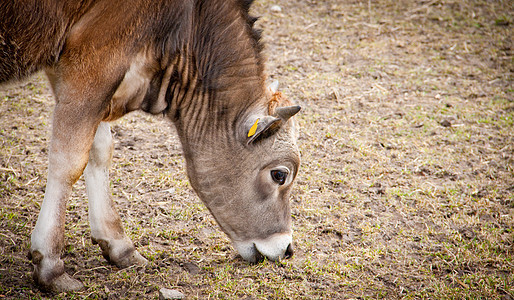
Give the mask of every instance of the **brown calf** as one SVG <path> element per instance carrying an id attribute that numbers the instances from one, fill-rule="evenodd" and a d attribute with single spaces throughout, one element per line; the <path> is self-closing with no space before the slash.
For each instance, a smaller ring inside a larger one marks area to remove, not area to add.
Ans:
<path id="1" fill-rule="evenodd" d="M 0 82 L 22 78 L 42 68 L 47 74 L 56 98 L 52 135 L 49 151 L 49 167 L 46 191 L 39 216 L 31 238 L 31 254 L 36 282 L 46 289 L 61 291 L 81 289 L 82 284 L 65 273 L 60 255 L 63 245 L 66 201 L 74 183 L 84 172 L 89 200 L 89 215 L 92 239 L 99 244 L 106 259 L 120 267 L 146 263 L 125 234 L 109 192 L 108 171 L 112 155 L 112 140 L 108 123 L 133 110 L 142 110 L 152 114 L 166 114 L 176 127 L 183 146 L 190 183 L 244 259 L 254 261 L 264 256 L 274 260 L 292 256 L 292 233 L 288 198 L 299 164 L 294 123 L 288 119 L 301 109 L 291 105 L 279 94 L 266 87 L 258 32 L 251 27 L 255 19 L 248 15 L 250 1 L 236 0 L 139 0 L 127 1 L 107 0 L 63 1 L 41 0 L 5 0 L 0 2 Z"/>

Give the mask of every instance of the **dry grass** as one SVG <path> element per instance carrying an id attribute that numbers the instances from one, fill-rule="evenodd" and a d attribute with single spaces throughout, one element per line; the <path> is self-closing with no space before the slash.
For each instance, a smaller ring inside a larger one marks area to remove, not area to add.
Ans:
<path id="1" fill-rule="evenodd" d="M 257 1 L 254 11 L 263 17 L 258 25 L 265 29 L 270 76 L 280 81 L 285 93 L 305 108 L 299 117 L 303 163 L 292 200 L 296 248 L 295 258 L 283 262 L 248 265 L 239 258 L 186 181 L 179 142 L 165 120 L 132 113 L 114 126 L 116 145 L 115 164 L 111 173 L 113 191 L 128 232 L 151 263 L 149 267 L 120 270 L 105 263 L 98 248 L 90 243 L 83 181 L 78 183 L 69 205 L 65 258 L 69 272 L 89 287 L 82 293 L 56 295 L 61 298 L 156 298 L 158 287 L 176 288 L 191 298 L 262 299 L 430 298 L 513 299 L 514 151 L 513 23 L 514 7 L 510 1 L 282 1 L 280 14 L 269 11 L 273 1 Z M 36 289 L 30 279 L 30 267 L 25 255 L 45 185 L 46 151 L 52 99 L 44 79 L 36 77 L 21 87 L 0 90 L 0 279 L 0 298 L 48 298 Z"/>

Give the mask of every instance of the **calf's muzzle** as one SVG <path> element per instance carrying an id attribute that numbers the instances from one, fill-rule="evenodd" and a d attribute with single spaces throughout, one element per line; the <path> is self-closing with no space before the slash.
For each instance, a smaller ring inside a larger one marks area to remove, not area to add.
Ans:
<path id="1" fill-rule="evenodd" d="M 292 257 L 294 252 L 292 242 L 292 237 L 291 233 L 277 233 L 265 239 L 261 239 L 244 241 L 234 241 L 234 246 L 243 259 L 249 262 L 254 263 L 262 260 L 264 257 L 275 262 L 281 259 L 287 259 Z"/>

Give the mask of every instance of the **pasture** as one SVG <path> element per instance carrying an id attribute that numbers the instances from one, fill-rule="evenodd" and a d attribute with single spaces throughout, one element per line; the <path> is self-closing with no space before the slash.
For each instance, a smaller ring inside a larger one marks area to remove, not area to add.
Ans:
<path id="1" fill-rule="evenodd" d="M 514 2 L 508 1 L 464 0 L 374 1 L 256 0 L 252 13 L 261 17 L 256 26 L 264 30 L 269 77 L 280 81 L 280 90 L 304 109 L 296 118 L 300 127 L 299 144 L 302 155 L 302 164 L 291 199 L 295 249 L 294 258 L 276 263 L 266 261 L 252 265 L 242 261 L 188 183 L 179 141 L 167 119 L 134 112 L 111 125 L 116 144 L 111 175 L 112 192 L 126 230 L 140 252 L 151 262 L 148 266 L 119 269 L 106 263 L 98 246 L 91 244 L 84 181 L 79 180 L 68 203 L 64 258 L 67 272 L 87 285 L 83 292 L 53 295 L 38 291 L 31 278 L 32 268 L 27 257 L 31 233 L 44 193 L 53 98 L 47 80 L 41 73 L 20 84 L 0 88 L 0 299 L 74 298 L 109 299 L 157 299 L 160 287 L 179 290 L 190 299 L 402 299 L 514 299 L 514 41 Z"/>

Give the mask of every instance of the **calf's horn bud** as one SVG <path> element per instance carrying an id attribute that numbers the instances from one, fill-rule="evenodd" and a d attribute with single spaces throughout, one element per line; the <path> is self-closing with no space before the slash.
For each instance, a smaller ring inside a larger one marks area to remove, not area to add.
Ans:
<path id="1" fill-rule="evenodd" d="M 286 121 L 296 114 L 301 110 L 301 107 L 297 105 L 294 106 L 278 107 L 275 109 L 275 114 L 281 119 L 285 122 Z"/>

